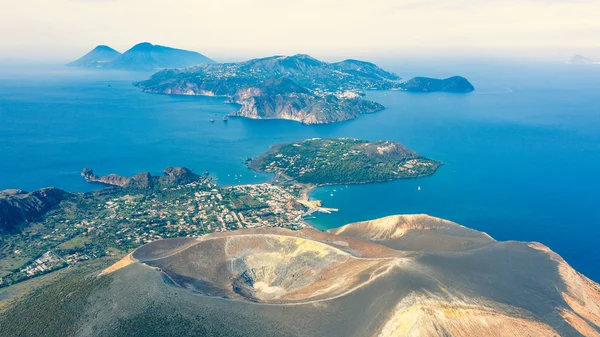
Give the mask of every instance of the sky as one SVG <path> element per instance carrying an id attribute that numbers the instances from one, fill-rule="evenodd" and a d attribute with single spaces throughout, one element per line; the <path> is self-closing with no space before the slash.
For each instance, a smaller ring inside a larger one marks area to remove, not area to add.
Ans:
<path id="1" fill-rule="evenodd" d="M 277 54 L 307 53 L 327 59 L 343 55 L 460 55 L 464 54 L 539 55 L 562 58 L 576 53 L 600 59 L 600 0 L 359 0 L 67 0 L 0 0 L 0 60 L 48 60 L 67 61 L 78 57 L 99 44 L 106 44 L 122 52 L 141 41 L 198 51 L 219 61 L 226 61 Z"/>

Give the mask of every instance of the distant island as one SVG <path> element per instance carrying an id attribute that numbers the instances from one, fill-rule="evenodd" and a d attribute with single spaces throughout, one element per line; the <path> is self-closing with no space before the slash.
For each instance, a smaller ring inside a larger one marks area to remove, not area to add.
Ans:
<path id="1" fill-rule="evenodd" d="M 457 77 L 443 80 L 416 78 L 403 82 L 399 76 L 380 68 L 373 63 L 351 59 L 332 63 L 324 62 L 304 54 L 289 56 L 273 56 L 235 63 L 211 64 L 203 64 L 187 69 L 167 69 L 154 74 L 149 80 L 134 83 L 145 92 L 158 94 L 177 95 L 219 96 L 230 98 L 228 102 L 240 104 L 240 109 L 229 115 L 257 119 L 284 119 L 297 121 L 306 124 L 320 124 L 344 121 L 356 118 L 363 114 L 381 111 L 385 108 L 378 103 L 363 99 L 365 90 L 382 90 L 467 92 L 475 90 L 465 78 Z"/>
<path id="2" fill-rule="evenodd" d="M 334 63 L 323 62 L 306 55 L 278 56 L 257 59 L 238 63 L 208 64 L 181 70 L 165 70 L 157 73 L 147 80 L 135 84 L 146 92 L 164 94 L 219 96 L 229 97 L 231 102 L 240 104 L 241 108 L 231 115 L 256 119 L 288 119 L 307 124 L 318 124 L 343 121 L 355 118 L 362 114 L 380 111 L 385 107 L 377 103 L 365 100 L 361 97 L 362 90 L 382 90 L 398 88 L 400 78 L 368 62 L 350 60 Z"/>
<path id="3" fill-rule="evenodd" d="M 86 68 L 116 69 L 138 71 L 154 71 L 159 69 L 172 68 L 182 68 L 189 67 L 204 63 L 214 63 L 214 61 L 203 55 L 196 52 L 178 49 L 152 44 L 147 42 L 143 42 L 136 45 L 122 54 L 109 46 L 99 45 L 81 58 L 67 64 L 67 66 Z"/>
<path id="4" fill-rule="evenodd" d="M 372 63 L 355 60 L 348 60 L 332 63 L 323 62 L 305 54 L 298 54 L 291 56 L 274 56 L 233 63 L 205 64 L 187 69 L 174 70 L 170 69 L 161 71 L 155 74 L 148 80 L 136 84 L 147 92 L 170 94 L 221 96 L 234 96 L 238 90 L 259 86 L 266 81 L 275 79 L 286 78 L 298 85 L 317 94 L 322 93 L 344 91 L 375 90 L 385 90 L 397 88 L 401 77 L 384 70 Z"/>
<path id="5" fill-rule="evenodd" d="M 600 61 L 597 61 L 587 57 L 580 55 L 574 55 L 565 62 L 566 64 L 581 65 L 600 64 Z"/>
<path id="6" fill-rule="evenodd" d="M 456 76 L 444 79 L 439 79 L 424 77 L 415 77 L 405 82 L 400 85 L 403 90 L 411 92 L 446 92 L 465 93 L 474 91 L 474 87 L 466 78 L 459 76 Z"/>
<path id="7" fill-rule="evenodd" d="M 78 59 L 67 64 L 67 66 L 75 67 L 88 68 L 108 68 L 111 66 L 112 62 L 119 58 L 122 54 L 116 50 L 108 46 L 104 45 L 99 45 L 89 52 L 82 57 Z"/>
<path id="8" fill-rule="evenodd" d="M 362 140 L 345 138 L 336 139 L 313 139 L 292 143 L 273 146 L 268 152 L 259 157 L 248 161 L 248 166 L 254 170 L 274 173 L 288 177 L 300 183 L 316 185 L 343 184 L 353 184 L 388 181 L 405 178 L 413 178 L 432 175 L 442 163 L 424 157 L 396 142 L 386 141 L 371 142 Z"/>

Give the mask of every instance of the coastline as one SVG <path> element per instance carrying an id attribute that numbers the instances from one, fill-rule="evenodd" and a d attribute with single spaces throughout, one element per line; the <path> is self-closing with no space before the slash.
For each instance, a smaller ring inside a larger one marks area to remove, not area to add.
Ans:
<path id="1" fill-rule="evenodd" d="M 169 96 L 207 97 L 224 99 L 223 104 L 237 105 L 240 107 L 234 112 L 229 112 L 226 116 L 237 118 L 243 118 L 255 120 L 284 120 L 296 122 L 303 125 L 325 125 L 337 123 L 341 123 L 358 119 L 363 115 L 375 114 L 386 110 L 387 107 L 376 101 L 370 101 L 380 105 L 381 109 L 374 111 L 361 113 L 357 116 L 336 121 L 310 122 L 308 123 L 300 119 L 284 118 L 273 117 L 267 118 L 246 116 L 238 114 L 243 106 L 243 103 L 234 101 L 234 96 L 228 95 L 221 95 L 184 92 L 178 93 L 172 93 L 154 91 L 150 91 L 145 89 L 139 85 L 141 81 L 133 82 L 132 85 L 140 89 L 142 93 Z M 382 92 L 394 90 L 395 89 L 388 89 L 384 90 L 369 90 L 376 92 Z"/>
<path id="2" fill-rule="evenodd" d="M 435 171 L 430 174 L 412 177 L 384 180 L 376 181 L 378 180 L 353 183 L 311 184 L 298 182 L 292 178 L 280 172 L 274 173 L 274 177 L 266 183 L 276 185 L 280 185 L 279 179 L 283 178 L 292 183 L 297 184 L 302 186 L 300 193 L 296 201 L 307 208 L 307 213 L 310 212 L 308 215 L 318 212 L 327 214 L 338 211 L 340 209 L 324 207 L 323 201 L 317 199 L 311 200 L 310 193 L 318 188 L 332 186 L 357 185 L 362 185 L 393 182 L 400 180 L 416 179 L 431 176 L 437 172 L 438 168 L 446 164 L 440 161 L 440 164 Z M 303 216 L 303 222 L 306 226 L 321 232 L 326 232 L 326 230 L 322 230 L 307 222 Z M 255 169 L 249 166 L 247 167 L 257 172 L 264 172 Z"/>

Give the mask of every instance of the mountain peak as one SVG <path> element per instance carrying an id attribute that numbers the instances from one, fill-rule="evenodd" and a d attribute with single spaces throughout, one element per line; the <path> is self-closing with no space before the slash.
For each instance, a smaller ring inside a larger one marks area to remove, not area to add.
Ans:
<path id="1" fill-rule="evenodd" d="M 353 59 L 347 59 L 340 62 L 338 63 L 343 64 L 348 64 L 359 65 L 374 66 L 376 65 L 370 62 Z"/>
<path id="2" fill-rule="evenodd" d="M 133 46 L 130 50 L 130 51 L 137 50 L 139 51 L 144 50 L 149 50 L 153 48 L 154 46 L 154 45 L 148 42 L 142 42 Z"/>
<path id="3" fill-rule="evenodd" d="M 110 52 L 112 51 L 117 52 L 116 50 L 107 45 L 98 45 L 91 51 L 99 51 L 106 52 L 106 51 Z"/>
<path id="4" fill-rule="evenodd" d="M 296 55 L 289 56 L 287 57 L 301 59 L 315 60 L 319 61 L 317 59 L 307 54 L 294 54 Z"/>
<path id="5" fill-rule="evenodd" d="M 147 42 L 142 42 L 137 44 L 122 54 L 111 48 L 105 45 L 100 45 L 80 59 L 68 64 L 70 66 L 75 66 L 87 68 L 103 68 L 146 71 L 151 71 L 164 68 L 183 68 L 192 66 L 203 63 L 214 63 L 214 61 L 201 54 L 196 52 L 178 49 L 157 45 Z"/>
<path id="6" fill-rule="evenodd" d="M 89 68 L 101 68 L 115 60 L 122 55 L 121 53 L 110 47 L 106 45 L 99 45 L 82 57 L 66 65 L 71 66 Z"/>

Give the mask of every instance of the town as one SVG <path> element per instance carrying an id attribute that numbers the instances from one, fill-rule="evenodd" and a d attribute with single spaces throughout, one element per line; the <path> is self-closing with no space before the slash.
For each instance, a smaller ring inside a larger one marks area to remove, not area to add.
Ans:
<path id="1" fill-rule="evenodd" d="M 150 189 L 110 188 L 80 195 L 72 200 L 64 201 L 59 208 L 50 212 L 39 222 L 31 224 L 19 233 L 5 237 L 0 247 L 2 258 L 0 265 L 0 288 L 81 262 L 109 255 L 123 255 L 146 243 L 165 238 L 199 236 L 209 233 L 259 227 L 282 227 L 296 230 L 308 226 L 303 220 L 309 207 L 298 201 L 303 186 L 298 184 L 276 185 L 269 183 L 220 187 L 210 178 L 170 187 L 159 187 Z"/>

